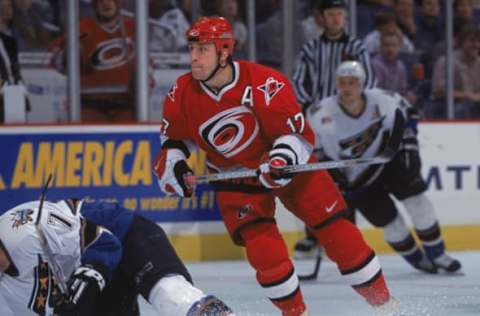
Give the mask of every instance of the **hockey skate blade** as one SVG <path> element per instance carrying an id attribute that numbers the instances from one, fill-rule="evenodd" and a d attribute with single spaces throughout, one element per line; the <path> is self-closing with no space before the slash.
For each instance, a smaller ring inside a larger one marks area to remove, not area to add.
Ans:
<path id="1" fill-rule="evenodd" d="M 401 313 L 400 308 L 400 301 L 394 297 L 390 297 L 390 299 L 384 304 L 383 305 L 374 307 L 374 315 L 377 316 L 405 316 Z"/>

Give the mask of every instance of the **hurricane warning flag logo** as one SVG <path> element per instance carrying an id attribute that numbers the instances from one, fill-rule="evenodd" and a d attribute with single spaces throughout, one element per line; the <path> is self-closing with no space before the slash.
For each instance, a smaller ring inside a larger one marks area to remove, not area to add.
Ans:
<path id="1" fill-rule="evenodd" d="M 266 105 L 269 105 L 274 96 L 286 85 L 282 82 L 277 81 L 274 77 L 269 77 L 263 85 L 256 87 L 260 90 L 265 93 L 264 94 L 265 100 Z"/>

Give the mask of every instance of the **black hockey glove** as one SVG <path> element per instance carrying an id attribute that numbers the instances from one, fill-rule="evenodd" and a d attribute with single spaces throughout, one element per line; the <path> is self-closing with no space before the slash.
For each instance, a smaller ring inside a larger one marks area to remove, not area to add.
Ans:
<path id="1" fill-rule="evenodd" d="M 53 309 L 55 314 L 61 316 L 83 316 L 92 315 L 94 310 L 96 301 L 99 295 L 105 286 L 105 277 L 97 270 L 104 270 L 99 267 L 95 267 L 88 265 L 80 266 L 72 275 L 67 283 L 67 287 L 69 291 L 69 295 Z"/>

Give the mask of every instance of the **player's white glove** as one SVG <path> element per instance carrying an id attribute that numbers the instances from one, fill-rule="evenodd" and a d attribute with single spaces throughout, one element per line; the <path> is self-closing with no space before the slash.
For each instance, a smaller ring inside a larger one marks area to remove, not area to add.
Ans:
<path id="1" fill-rule="evenodd" d="M 170 195 L 176 194 L 182 197 L 190 197 L 193 193 L 195 186 L 187 181 L 187 177 L 193 175 L 193 172 L 187 164 L 185 154 L 180 149 L 172 148 L 165 148 L 160 151 L 155 160 L 153 168 L 155 174 L 158 178 L 158 183 L 161 189 L 165 194 Z"/>
<path id="2" fill-rule="evenodd" d="M 284 171 L 284 167 L 299 164 L 305 164 L 308 160 L 311 154 L 312 150 L 311 146 L 304 141 L 300 136 L 294 135 L 285 135 L 278 138 L 274 143 L 272 148 L 267 155 L 263 158 L 258 170 L 259 170 L 259 179 L 263 186 L 269 189 L 279 188 L 287 185 L 292 180 L 293 174 Z"/>
<path id="3" fill-rule="evenodd" d="M 95 303 L 101 292 L 105 286 L 105 280 L 103 275 L 98 270 L 102 269 L 99 267 L 94 267 L 90 265 L 84 265 L 76 269 L 67 283 L 69 294 L 65 299 L 54 308 L 54 314 L 61 316 L 70 316 L 91 315 L 95 306 Z"/>

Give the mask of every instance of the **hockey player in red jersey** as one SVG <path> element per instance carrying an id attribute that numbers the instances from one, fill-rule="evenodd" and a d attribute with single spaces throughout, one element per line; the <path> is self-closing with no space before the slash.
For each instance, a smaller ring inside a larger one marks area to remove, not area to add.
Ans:
<path id="1" fill-rule="evenodd" d="M 327 172 L 319 171 L 294 175 L 282 173 L 282 168 L 288 165 L 303 164 L 314 161 L 312 154 L 314 134 L 305 120 L 288 79 L 277 71 L 260 65 L 244 61 L 233 61 L 234 40 L 231 27 L 223 17 L 212 17 L 199 19 L 186 33 L 191 59 L 191 72 L 180 77 L 165 98 L 162 128 L 162 147 L 156 158 L 154 168 L 161 188 L 165 193 L 188 197 L 192 195 L 194 186 L 184 177 L 193 174 L 186 161 L 195 145 L 207 152 L 207 167 L 212 173 L 239 168 L 251 168 L 259 170 L 259 177 L 245 180 L 214 182 L 218 203 L 225 225 L 235 244 L 245 246 L 248 261 L 256 271 L 257 280 L 273 304 L 281 310 L 283 315 L 295 316 L 308 314 L 298 281 L 284 241 L 274 220 L 275 205 L 274 198 L 278 197 L 287 208 L 309 226 L 330 257 L 354 289 L 378 310 L 397 303 L 391 298 L 378 260 L 371 248 L 367 245 L 358 229 L 344 218 L 347 212 L 345 202 Z"/>

